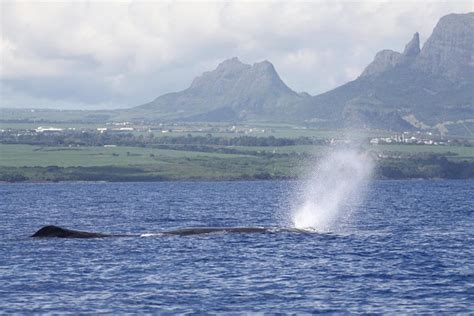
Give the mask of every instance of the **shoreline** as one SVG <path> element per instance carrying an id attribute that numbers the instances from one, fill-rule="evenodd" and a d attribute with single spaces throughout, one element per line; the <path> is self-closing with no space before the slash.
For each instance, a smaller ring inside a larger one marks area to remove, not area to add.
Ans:
<path id="1" fill-rule="evenodd" d="M 128 180 L 109 181 L 105 180 L 61 180 L 57 181 L 37 180 L 15 181 L 0 181 L 0 185 L 15 184 L 64 184 L 73 183 L 82 184 L 80 183 L 89 184 L 98 184 L 121 183 L 162 183 L 167 182 L 171 183 L 188 182 L 259 182 L 286 181 L 294 182 L 301 181 L 305 181 L 304 179 L 292 178 L 282 178 L 260 179 L 253 178 L 249 179 L 233 179 L 229 178 L 217 179 L 209 179 L 203 178 L 201 179 L 177 179 L 155 180 L 148 180 L 150 181 L 142 180 L 141 181 L 135 180 L 126 181 Z M 381 182 L 390 181 L 435 181 L 474 181 L 474 178 L 414 178 L 375 178 L 371 181 L 383 181 Z"/>

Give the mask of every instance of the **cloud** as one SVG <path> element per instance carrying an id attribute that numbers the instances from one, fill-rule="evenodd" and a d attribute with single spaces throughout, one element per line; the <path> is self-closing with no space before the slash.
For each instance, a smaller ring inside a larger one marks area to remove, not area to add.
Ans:
<path id="1" fill-rule="evenodd" d="M 134 106 L 149 101 L 161 94 L 186 88 L 195 76 L 214 67 L 224 59 L 237 55 L 241 60 L 251 63 L 266 59 L 273 62 L 282 79 L 294 90 L 317 94 L 328 90 L 355 78 L 372 59 L 376 52 L 382 49 L 402 50 L 414 32 L 419 31 L 425 41 L 440 17 L 451 12 L 466 12 L 473 9 L 470 1 L 402 1 L 367 1 L 363 2 L 322 0 L 313 2 L 295 1 L 238 1 L 188 2 L 170 1 L 142 2 L 138 1 L 96 2 L 91 1 L 51 2 L 1 1 L 1 35 L 0 42 L 1 60 L 0 75 L 1 85 L 0 106 L 39 106 L 89 108 Z"/>

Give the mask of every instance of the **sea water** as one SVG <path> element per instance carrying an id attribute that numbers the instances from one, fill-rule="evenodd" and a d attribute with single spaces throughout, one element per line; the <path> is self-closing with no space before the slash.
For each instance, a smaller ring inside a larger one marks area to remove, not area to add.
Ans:
<path id="1" fill-rule="evenodd" d="M 278 227 L 292 223 L 283 219 L 285 214 L 295 214 L 295 190 L 302 187 L 300 183 L 289 181 L 266 181 L 260 182 L 202 182 L 0 184 L 0 313 L 107 313 L 266 312 L 311 313 L 315 312 L 390 313 L 394 314 L 421 313 L 446 314 L 474 312 L 474 181 L 374 181 L 366 186 L 366 198 L 354 204 L 349 200 L 340 203 L 351 210 L 351 216 L 337 216 L 338 229 L 307 233 L 282 232 L 270 234 L 214 234 L 185 237 L 181 236 L 89 239 L 35 239 L 27 237 L 45 224 L 54 224 L 73 229 L 114 233 L 151 234 L 169 229 L 200 226 L 251 226 Z"/>

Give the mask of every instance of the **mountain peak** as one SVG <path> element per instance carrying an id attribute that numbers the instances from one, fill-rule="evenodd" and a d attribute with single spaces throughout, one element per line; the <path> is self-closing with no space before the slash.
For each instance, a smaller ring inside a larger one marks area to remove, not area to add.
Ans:
<path id="1" fill-rule="evenodd" d="M 271 68 L 269 67 L 274 68 L 273 64 L 267 60 L 263 60 L 263 61 L 255 63 L 254 64 L 253 66 L 256 67 L 269 68 Z"/>
<path id="2" fill-rule="evenodd" d="M 212 71 L 205 72 L 194 80 L 189 88 L 182 91 L 161 96 L 150 103 L 140 106 L 145 109 L 153 109 L 168 117 L 178 117 L 193 120 L 229 121 L 265 117 L 273 117 L 281 120 L 291 108 L 295 104 L 301 100 L 310 97 L 306 95 L 299 95 L 288 87 L 281 79 L 272 64 L 266 60 L 251 65 L 242 63 L 236 56 L 222 62 Z M 180 112 L 176 113 L 178 105 Z"/>
<path id="3" fill-rule="evenodd" d="M 204 72 L 201 76 L 196 77 L 193 81 L 189 89 L 200 89 L 204 87 L 208 87 L 210 82 L 216 83 L 220 81 L 222 84 L 226 84 L 226 82 L 233 82 L 237 78 L 244 72 L 251 68 L 251 66 L 247 64 L 242 63 L 237 57 L 234 57 L 229 59 L 225 60 L 219 64 L 215 70 L 211 71 Z"/>
<path id="4" fill-rule="evenodd" d="M 376 55 L 373 62 L 368 65 L 360 76 L 361 77 L 379 74 L 394 68 L 399 65 L 408 63 L 418 56 L 420 52 L 420 48 L 419 33 L 415 32 L 411 40 L 406 44 L 404 51 L 402 54 L 398 52 L 391 50 L 386 49 L 379 52 Z"/>
<path id="5" fill-rule="evenodd" d="M 424 72 L 443 76 L 452 80 L 458 81 L 459 79 L 464 80 L 472 77 L 474 62 L 474 58 L 473 54 L 474 48 L 474 12 L 462 14 L 450 14 L 441 18 L 435 27 L 431 35 L 426 42 L 417 58 L 415 68 Z"/>
<path id="6" fill-rule="evenodd" d="M 437 129 L 441 132 L 464 133 L 470 129 L 468 122 L 474 119 L 474 54 L 474 12 L 465 14 L 452 14 L 442 17 L 420 51 L 418 33 L 415 33 L 402 54 L 391 50 L 384 50 L 377 53 L 372 63 L 368 65 L 359 78 L 333 90 L 314 97 L 308 104 L 312 106 L 313 113 L 301 117 L 305 119 L 309 117 L 311 121 L 332 121 L 336 126 L 340 122 L 385 129 L 402 130 L 425 128 Z"/>
<path id="7" fill-rule="evenodd" d="M 367 66 L 360 76 L 363 77 L 382 73 L 393 68 L 402 62 L 404 56 L 398 52 L 391 50 L 382 50 L 375 55 L 374 61 Z"/>
<path id="8" fill-rule="evenodd" d="M 403 55 L 407 57 L 416 57 L 420 52 L 420 46 L 419 33 L 417 32 L 415 33 L 414 34 L 412 40 L 406 45 L 404 50 Z"/>
<path id="9" fill-rule="evenodd" d="M 273 65 L 273 64 L 266 60 L 264 60 L 264 61 L 256 63 L 253 64 L 252 69 L 256 72 L 257 72 L 268 75 L 272 77 L 277 76 L 275 77 L 279 77 Z"/>
<path id="10" fill-rule="evenodd" d="M 219 67 L 237 66 L 245 65 L 237 58 L 239 57 L 233 57 L 228 59 L 227 59 L 221 62 L 218 66 Z"/>
<path id="11" fill-rule="evenodd" d="M 243 63 L 236 57 L 222 61 L 214 70 L 207 72 L 196 78 L 188 89 L 164 95 L 147 104 L 140 106 L 136 118 L 147 121 L 151 114 L 167 120 L 206 121 L 226 121 L 309 122 L 327 128 L 356 124 L 361 128 L 389 129 L 403 131 L 420 128 L 421 124 L 435 130 L 439 126 L 455 133 L 469 128 L 470 121 L 474 119 L 473 93 L 474 89 L 474 56 L 474 13 L 462 14 L 451 14 L 440 19 L 433 32 L 420 51 L 419 33 L 415 33 L 405 47 L 403 53 L 391 50 L 383 50 L 377 53 L 373 62 L 369 64 L 359 78 L 335 89 L 313 97 L 307 94 L 294 92 L 282 81 L 272 64 L 266 60 L 251 65 Z"/>
<path id="12" fill-rule="evenodd" d="M 431 74 L 444 77 L 454 82 L 465 82 L 473 79 L 474 68 L 474 12 L 462 14 L 451 14 L 441 17 L 427 41 L 420 51 L 420 45 L 419 34 L 415 33 L 410 41 L 405 47 L 403 54 L 389 50 L 383 50 L 376 54 L 373 62 L 366 67 L 360 77 L 380 74 L 397 67 L 408 67 L 426 74 Z"/>
<path id="13" fill-rule="evenodd" d="M 229 72 L 236 71 L 240 71 L 244 69 L 250 68 L 250 65 L 242 63 L 237 57 L 232 57 L 232 58 L 225 60 L 218 65 L 216 69 L 216 71 L 231 71 Z"/>

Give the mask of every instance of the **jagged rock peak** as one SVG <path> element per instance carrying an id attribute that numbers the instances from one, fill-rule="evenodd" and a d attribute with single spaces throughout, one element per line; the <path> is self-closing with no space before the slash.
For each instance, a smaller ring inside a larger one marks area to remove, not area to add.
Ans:
<path id="1" fill-rule="evenodd" d="M 257 72 L 264 73 L 265 73 L 278 76 L 273 64 L 266 60 L 264 60 L 264 61 L 256 63 L 253 64 L 252 69 Z"/>
<path id="2" fill-rule="evenodd" d="M 405 64 L 413 60 L 412 58 L 414 58 L 418 56 L 420 52 L 420 47 L 419 34 L 417 31 L 405 47 L 403 54 L 392 50 L 383 50 L 377 53 L 375 57 L 373 62 L 367 66 L 361 75 L 361 77 L 378 74 L 392 69 L 401 64 Z"/>
<path id="3" fill-rule="evenodd" d="M 367 66 L 361 75 L 361 77 L 377 74 L 381 73 L 393 68 L 402 62 L 403 55 L 398 52 L 391 50 L 382 50 L 375 55 L 374 61 Z"/>
<path id="4" fill-rule="evenodd" d="M 456 81 L 460 79 L 473 78 L 473 72 L 474 30 L 474 12 L 462 14 L 450 14 L 441 18 L 435 27 L 431 35 L 427 40 L 417 58 L 416 67 L 420 70 L 430 73 L 444 76 Z"/>
<path id="5" fill-rule="evenodd" d="M 194 79 L 190 87 L 184 90 L 160 96 L 150 103 L 141 106 L 142 109 L 150 109 L 160 113 L 168 118 L 173 117 L 183 118 L 187 120 L 210 121 L 238 121 L 244 119 L 262 119 L 266 120 L 271 117 L 280 121 L 287 117 L 288 113 L 294 111 L 297 103 L 310 98 L 308 95 L 299 95 L 288 87 L 281 79 L 272 64 L 267 60 L 250 65 L 241 62 L 237 57 L 222 61 L 214 70 L 206 72 Z"/>
<path id="6" fill-rule="evenodd" d="M 250 65 L 242 63 L 237 57 L 232 57 L 232 58 L 225 60 L 218 65 L 217 69 L 230 69 L 249 68 L 250 66 Z"/>
<path id="7" fill-rule="evenodd" d="M 219 64 L 215 70 L 211 71 L 204 72 L 201 76 L 196 77 L 191 84 L 190 89 L 202 88 L 204 86 L 209 86 L 209 85 L 223 80 L 226 81 L 232 80 L 240 76 L 244 72 L 248 71 L 251 67 L 250 65 L 242 63 L 237 57 L 235 57 L 225 60 Z"/>
<path id="8" fill-rule="evenodd" d="M 407 57 L 416 57 L 420 52 L 420 45 L 419 34 L 420 33 L 416 32 L 410 42 L 406 45 L 404 50 L 403 55 Z"/>
<path id="9" fill-rule="evenodd" d="M 256 67 L 269 68 L 269 67 L 273 68 L 273 64 L 268 61 L 269 60 L 265 60 L 260 62 L 254 63 L 254 65 L 252 66 Z"/>

